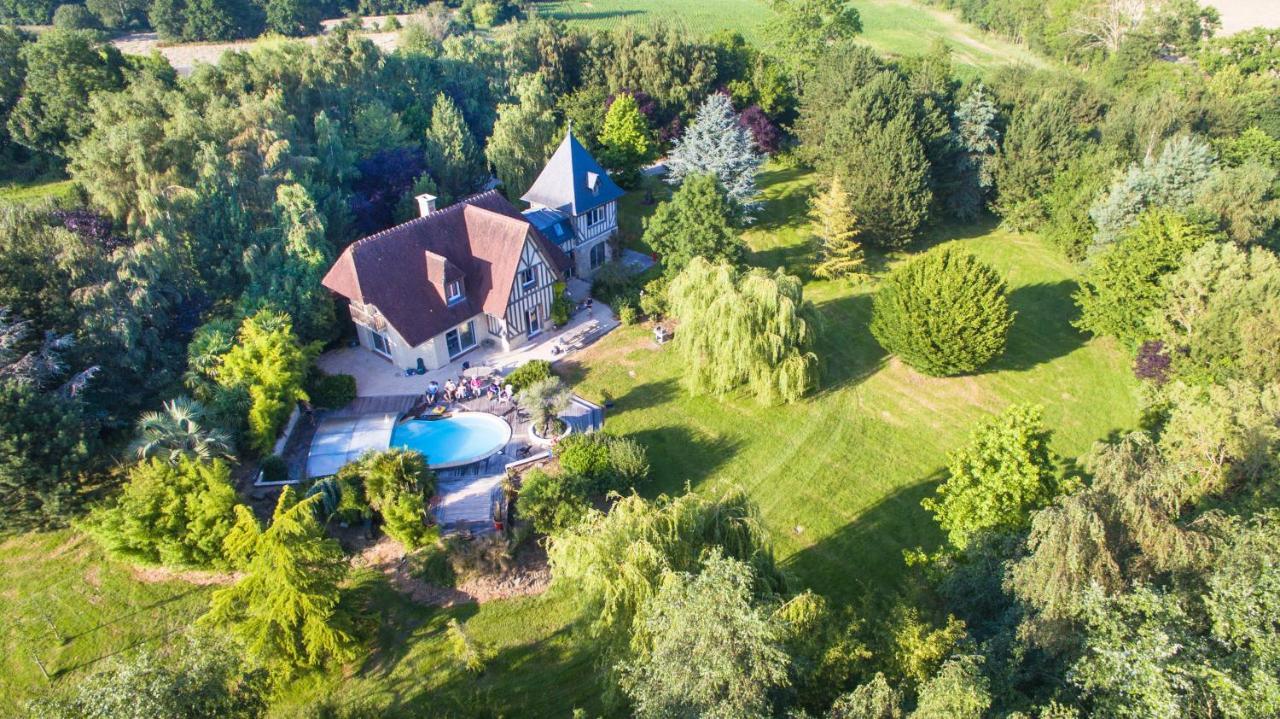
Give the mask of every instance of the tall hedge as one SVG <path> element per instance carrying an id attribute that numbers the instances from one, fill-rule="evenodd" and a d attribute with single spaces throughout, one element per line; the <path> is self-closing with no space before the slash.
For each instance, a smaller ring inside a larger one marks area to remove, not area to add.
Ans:
<path id="1" fill-rule="evenodd" d="M 875 296 L 870 330 L 882 346 L 919 371 L 933 376 L 949 376 L 973 372 L 1003 353 L 1014 314 L 1008 307 L 1006 284 L 995 271 L 968 253 L 945 245 L 915 258 L 891 273 Z"/>

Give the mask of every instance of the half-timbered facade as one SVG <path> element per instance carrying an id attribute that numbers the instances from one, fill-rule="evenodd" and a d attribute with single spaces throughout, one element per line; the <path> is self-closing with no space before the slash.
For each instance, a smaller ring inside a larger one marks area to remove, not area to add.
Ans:
<path id="1" fill-rule="evenodd" d="M 618 233 L 618 200 L 624 193 L 573 135 L 570 130 L 528 192 L 521 198 L 531 205 L 523 214 L 570 258 L 572 274 L 589 279 L 602 264 L 613 258 L 612 238 Z"/>
<path id="2" fill-rule="evenodd" d="M 324 285 L 347 300 L 361 345 L 402 368 L 437 369 L 488 342 L 510 350 L 547 330 L 556 284 L 569 268 L 569 258 L 499 194 L 490 191 L 437 211 L 430 196 L 418 198 L 423 216 L 351 244 L 342 254 L 323 280 Z"/>

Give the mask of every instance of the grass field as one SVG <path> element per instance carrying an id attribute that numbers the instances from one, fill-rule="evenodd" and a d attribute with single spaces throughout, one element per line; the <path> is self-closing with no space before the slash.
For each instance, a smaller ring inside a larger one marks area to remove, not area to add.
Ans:
<path id="1" fill-rule="evenodd" d="M 909 0 L 854 0 L 865 28 L 860 40 L 881 52 L 894 55 L 922 54 L 940 37 L 952 48 L 957 66 L 980 70 L 1010 63 L 1043 64 L 1042 60 L 1026 49 L 990 35 L 962 22 L 954 14 L 915 4 Z M 737 30 L 750 40 L 760 41 L 762 24 L 773 14 L 766 0 L 590 0 L 555 0 L 537 4 L 543 14 L 594 27 L 613 27 L 625 22 L 644 27 L 658 21 L 681 26 L 695 34 L 704 34 L 723 29 Z"/>
<path id="2" fill-rule="evenodd" d="M 730 483 L 743 485 L 760 505 L 786 569 L 800 581 L 841 603 L 890 596 L 904 579 L 903 548 L 936 546 L 941 536 L 919 502 L 939 481 L 947 452 L 963 443 L 975 423 L 1013 402 L 1041 403 L 1058 452 L 1075 458 L 1096 440 L 1136 424 L 1132 381 L 1126 357 L 1108 342 L 1087 339 L 1071 328 L 1074 268 L 1039 239 L 981 225 L 940 233 L 933 242 L 955 241 L 996 267 L 1008 280 L 1017 317 L 1005 356 L 985 374 L 951 379 L 926 379 L 884 355 L 868 332 L 872 284 L 808 281 L 805 291 L 827 321 L 820 352 L 827 365 L 819 394 L 791 406 L 764 408 L 747 398 L 691 398 L 679 385 L 679 363 L 670 347 L 656 348 L 646 327 L 621 327 L 564 367 L 579 393 L 594 399 L 613 398 L 607 428 L 640 440 L 649 449 L 654 478 L 644 493 L 704 491 Z M 377 647 L 342 673 L 311 678 L 290 687 L 275 716 L 313 716 L 321 703 L 387 716 L 568 716 L 574 707 L 600 712 L 592 655 L 571 627 L 572 608 L 566 599 L 546 596 L 445 609 L 414 605 L 379 581 L 369 583 Z M 142 641 L 160 643 L 203 611 L 209 590 L 177 582 L 143 584 L 128 568 L 110 561 L 88 540 L 62 532 L 11 537 L 0 548 L 0 614 L 8 619 L 0 664 L 1 714 L 46 686 L 32 652 L 59 681 L 71 680 Z M 772 167 L 761 177 L 766 202 L 757 224 L 746 233 L 754 263 L 803 273 L 810 254 L 804 210 L 813 177 L 805 172 Z M 470 675 L 453 661 L 444 631 L 450 616 L 462 620 L 471 636 L 492 651 L 493 659 L 483 674 Z M 625 231 L 635 245 L 643 215 L 653 211 L 634 192 L 624 200 Z M 893 258 L 872 263 L 880 273 Z M 666 191 L 650 179 L 655 196 Z"/>
<path id="3" fill-rule="evenodd" d="M 56 180 L 25 183 L 0 184 L 0 201 L 17 202 L 36 202 L 47 198 L 58 199 L 71 196 L 74 192 L 74 182 L 70 180 Z"/>

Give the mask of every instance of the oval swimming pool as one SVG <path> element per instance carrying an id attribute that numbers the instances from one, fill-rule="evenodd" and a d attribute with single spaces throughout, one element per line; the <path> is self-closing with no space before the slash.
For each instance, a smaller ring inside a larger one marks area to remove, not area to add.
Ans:
<path id="1" fill-rule="evenodd" d="M 429 467 L 437 469 L 456 467 L 482 461 L 504 448 L 511 438 L 512 430 L 508 423 L 499 417 L 483 412 L 466 412 L 435 420 L 412 420 L 396 424 L 391 435 L 390 446 L 417 450 L 425 455 Z"/>

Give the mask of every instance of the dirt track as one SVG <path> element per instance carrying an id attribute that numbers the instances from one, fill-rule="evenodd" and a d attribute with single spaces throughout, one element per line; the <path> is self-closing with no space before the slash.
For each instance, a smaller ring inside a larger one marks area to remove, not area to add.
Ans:
<path id="1" fill-rule="evenodd" d="M 247 50 L 259 40 L 248 40 L 219 43 L 194 43 L 167 45 L 160 43 L 156 32 L 136 32 L 113 39 L 112 44 L 125 54 L 148 55 L 154 51 L 160 52 L 181 75 L 189 74 L 197 63 L 216 63 L 225 52 Z M 398 31 L 366 32 L 364 36 L 385 51 L 394 50 L 398 39 Z M 361 19 L 365 28 L 380 27 L 388 16 L 371 16 Z M 323 25 L 326 33 L 341 23 L 343 19 L 324 20 Z M 302 38 L 304 42 L 314 43 L 318 36 Z M 404 24 L 411 15 L 398 15 L 398 19 Z"/>
<path id="2" fill-rule="evenodd" d="M 1221 35 L 1226 35 L 1255 27 L 1280 27 L 1280 0 L 1208 0 L 1207 4 L 1217 8 L 1221 15 L 1222 23 Z"/>

